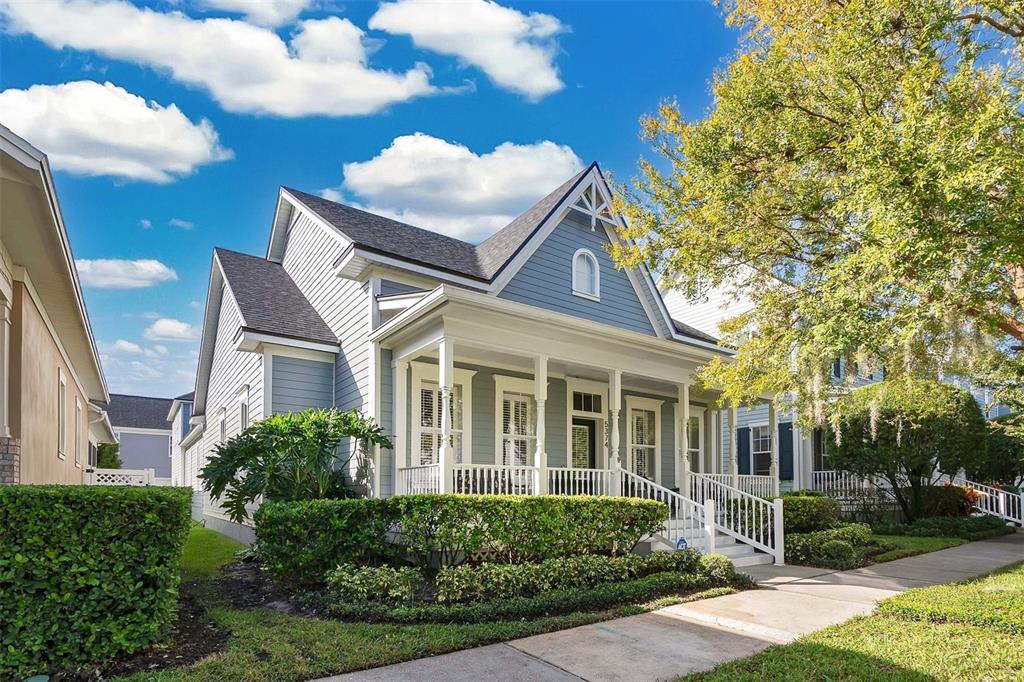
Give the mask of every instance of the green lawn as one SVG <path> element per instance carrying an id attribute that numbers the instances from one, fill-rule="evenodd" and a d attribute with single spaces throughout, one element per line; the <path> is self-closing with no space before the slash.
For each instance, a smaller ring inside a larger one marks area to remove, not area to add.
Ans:
<path id="1" fill-rule="evenodd" d="M 717 668 L 711 672 L 687 677 L 692 680 L 957 680 L 1024 680 L 1024 633 L 1024 618 L 1024 564 L 1019 564 L 985 578 L 965 583 L 912 590 L 882 602 L 876 615 L 854 619 L 803 638 L 792 644 L 772 647 L 759 654 Z"/>
<path id="2" fill-rule="evenodd" d="M 231 561 L 244 545 L 221 534 L 194 523 L 191 529 L 183 553 L 181 569 L 182 577 L 186 579 L 213 576 L 217 574 L 220 568 Z"/>
<path id="3" fill-rule="evenodd" d="M 873 541 L 896 547 L 871 557 L 872 561 L 876 563 L 886 562 L 965 544 L 969 541 L 960 538 L 940 537 L 926 537 L 874 534 L 870 537 Z"/>
<path id="4" fill-rule="evenodd" d="M 213 622 L 231 632 L 231 638 L 226 650 L 216 653 L 193 665 L 154 672 L 139 673 L 121 680 L 171 682 L 292 681 L 365 669 L 639 613 L 681 602 L 729 593 L 730 588 L 718 588 L 687 597 L 668 597 L 644 604 L 626 606 L 599 612 L 579 613 L 533 620 L 454 625 L 403 625 L 351 623 L 294 616 L 265 608 L 249 609 L 232 608 L 217 597 L 215 580 L 211 579 L 223 565 L 230 562 L 238 548 L 238 544 L 215 532 L 196 526 L 191 531 L 182 566 L 183 577 L 192 577 L 196 581 L 185 589 L 197 590 L 211 605 L 209 615 Z"/>

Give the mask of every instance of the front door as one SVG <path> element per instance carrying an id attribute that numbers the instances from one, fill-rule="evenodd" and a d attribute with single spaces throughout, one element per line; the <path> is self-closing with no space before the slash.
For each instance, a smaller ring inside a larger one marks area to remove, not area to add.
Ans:
<path id="1" fill-rule="evenodd" d="M 588 468 L 593 469 L 597 468 L 596 454 L 597 432 L 597 422 L 593 419 L 573 417 L 572 422 L 572 459 L 571 464 L 573 468 Z"/>

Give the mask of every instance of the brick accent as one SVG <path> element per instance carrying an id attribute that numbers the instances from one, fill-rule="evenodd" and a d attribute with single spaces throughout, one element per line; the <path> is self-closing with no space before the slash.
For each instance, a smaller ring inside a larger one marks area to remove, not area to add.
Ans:
<path id="1" fill-rule="evenodd" d="M 20 483 L 20 464 L 21 454 L 20 441 L 15 438 L 0 438 L 0 484 L 16 484 Z"/>

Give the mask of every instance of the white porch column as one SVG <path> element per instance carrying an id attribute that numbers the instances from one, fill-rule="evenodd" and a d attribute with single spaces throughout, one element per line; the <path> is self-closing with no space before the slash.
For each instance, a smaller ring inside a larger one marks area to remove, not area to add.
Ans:
<path id="1" fill-rule="evenodd" d="M 440 472 L 439 493 L 451 492 L 453 488 L 454 468 L 454 454 L 451 442 L 452 397 L 454 382 L 454 351 L 453 342 L 447 338 L 442 338 L 438 346 L 439 387 L 441 392 L 442 404 L 441 425 L 441 443 L 439 451 L 439 468 Z"/>
<path id="2" fill-rule="evenodd" d="M 720 451 L 722 422 L 721 417 L 721 411 L 716 409 L 710 412 L 710 431 L 709 444 L 711 459 L 711 465 L 709 469 L 709 473 L 720 473 L 721 469 L 721 455 Z"/>
<path id="3" fill-rule="evenodd" d="M 677 435 L 676 441 L 680 451 L 678 460 L 682 471 L 682 483 L 680 490 L 683 496 L 689 498 L 690 492 L 689 427 L 690 420 L 689 383 L 682 383 L 677 385 L 678 410 L 676 423 Z"/>
<path id="4" fill-rule="evenodd" d="M 780 486 L 778 420 L 774 399 L 768 402 L 768 426 L 770 434 L 770 474 L 772 478 L 772 491 L 773 497 L 778 497 Z"/>
<path id="5" fill-rule="evenodd" d="M 618 471 L 623 468 L 620 456 L 620 429 L 619 418 L 622 399 L 621 390 L 621 370 L 613 370 L 609 375 L 610 401 L 610 460 L 609 467 L 612 471 L 612 495 L 621 495 L 621 478 Z"/>
<path id="6" fill-rule="evenodd" d="M 393 362 L 393 404 L 394 446 L 395 486 L 399 494 L 406 493 L 399 469 L 412 466 L 411 457 L 407 441 L 407 430 L 409 406 L 408 401 L 408 384 L 409 362 L 404 360 Z"/>
<path id="7" fill-rule="evenodd" d="M 534 459 L 537 470 L 538 480 L 536 488 L 538 494 L 548 494 L 548 480 L 546 448 L 545 444 L 546 426 L 545 407 L 547 395 L 547 356 L 540 355 L 535 357 L 534 382 L 534 394 L 537 412 L 536 425 L 536 449 Z"/>
<path id="8" fill-rule="evenodd" d="M 11 304 L 4 297 L 0 296 L 0 437 L 10 437 L 9 402 L 10 356 Z"/>
<path id="9" fill-rule="evenodd" d="M 737 408 L 733 405 L 729 407 L 728 412 L 730 434 L 729 453 L 730 469 L 729 473 L 732 475 L 732 483 L 733 487 L 739 488 L 738 455 L 738 445 Z"/>

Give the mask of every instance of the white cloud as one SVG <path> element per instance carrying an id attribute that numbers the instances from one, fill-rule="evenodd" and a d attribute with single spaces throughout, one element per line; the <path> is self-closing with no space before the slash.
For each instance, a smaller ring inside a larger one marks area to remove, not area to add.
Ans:
<path id="1" fill-rule="evenodd" d="M 204 305 L 199 301 L 194 300 L 189 302 L 189 304 L 192 309 L 197 310 L 202 310 L 204 309 Z"/>
<path id="2" fill-rule="evenodd" d="M 582 162 L 570 147 L 547 141 L 521 145 L 505 141 L 489 153 L 477 154 L 466 147 L 421 133 L 397 137 L 390 146 L 368 161 L 344 164 L 342 190 L 358 197 L 367 210 L 456 237 L 473 241 L 487 237 L 582 169 Z M 327 199 L 341 192 L 330 188 L 321 192 Z"/>
<path id="3" fill-rule="evenodd" d="M 153 341 L 190 341 L 198 338 L 200 330 L 194 325 L 172 318 L 159 318 L 142 333 L 145 339 Z"/>
<path id="4" fill-rule="evenodd" d="M 312 5 L 311 0 L 202 0 L 201 4 L 207 8 L 242 14 L 251 23 L 269 27 L 275 27 L 289 24 L 295 20 L 301 12 Z"/>
<path id="5" fill-rule="evenodd" d="M 159 343 L 145 348 L 131 342 L 125 342 L 140 349 L 142 354 L 118 349 L 121 340 L 112 344 L 100 343 L 102 365 L 112 391 L 133 394 L 172 397 L 190 390 L 194 385 L 197 356 L 193 343 L 179 343 L 170 348 Z"/>
<path id="6" fill-rule="evenodd" d="M 369 21 L 369 27 L 394 34 L 409 35 L 416 46 L 440 53 L 457 56 L 463 61 L 481 68 L 497 85 L 536 100 L 564 88 L 554 62 L 558 49 L 556 36 L 568 29 L 556 17 L 536 12 L 525 14 L 487 0 L 400 0 L 392 3 L 383 3 Z"/>
<path id="7" fill-rule="evenodd" d="M 190 230 L 194 229 L 195 225 L 193 222 L 179 218 L 172 218 L 168 221 L 168 225 L 174 227 L 185 230 Z"/>
<path id="8" fill-rule="evenodd" d="M 112 346 L 112 351 L 134 354 L 140 354 L 144 351 L 138 344 L 122 339 L 117 339 Z"/>
<path id="9" fill-rule="evenodd" d="M 166 183 L 191 173 L 199 166 L 232 158 L 234 153 L 220 145 L 218 135 L 211 123 L 205 119 L 193 124 L 174 103 L 166 106 L 147 101 L 109 82 L 76 81 L 57 85 L 34 85 L 25 90 L 11 88 L 0 93 L 0 106 L 4 124 L 45 151 L 54 167 L 79 175 L 95 176 L 106 175 L 132 180 Z M 149 221 L 140 221 L 145 230 Z"/>
<path id="10" fill-rule="evenodd" d="M 301 21 L 290 45 L 271 30 L 233 19 L 219 18 L 193 19 L 180 12 L 161 13 L 120 0 L 0 0 L 0 15 L 5 16 L 7 32 L 30 33 L 52 47 L 94 51 L 106 57 L 133 62 L 169 73 L 177 81 L 207 90 L 226 110 L 289 117 L 312 115 L 339 116 L 371 114 L 397 102 L 440 92 L 430 82 L 430 68 L 421 63 L 402 73 L 368 68 L 363 31 L 344 18 Z"/>
<path id="11" fill-rule="evenodd" d="M 86 286 L 113 289 L 133 289 L 149 287 L 165 281 L 176 281 L 178 277 L 176 272 L 158 260 L 152 259 L 126 260 L 118 259 L 81 259 L 75 261 L 81 281 Z"/>
<path id="12" fill-rule="evenodd" d="M 152 221 L 144 218 L 139 220 L 138 224 L 143 230 L 148 230 L 152 228 Z"/>

